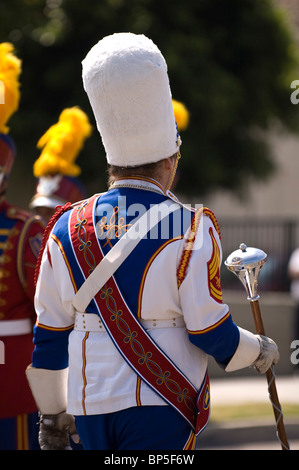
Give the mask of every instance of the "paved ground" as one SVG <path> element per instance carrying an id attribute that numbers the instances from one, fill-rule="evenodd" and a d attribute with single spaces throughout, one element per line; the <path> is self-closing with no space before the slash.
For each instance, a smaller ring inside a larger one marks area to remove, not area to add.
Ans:
<path id="1" fill-rule="evenodd" d="M 273 418 L 251 418 L 244 420 L 236 420 L 225 422 L 216 422 L 211 420 L 206 430 L 199 436 L 197 447 L 200 450 L 281 450 L 281 445 L 276 435 L 276 429 L 274 415 Z M 267 388 L 267 382 L 265 376 L 258 376 L 256 377 L 232 379 L 228 377 L 227 379 L 211 379 L 211 401 L 212 407 L 227 405 L 239 405 L 249 403 L 270 403 Z M 276 387 L 280 403 L 283 411 L 284 404 L 299 404 L 299 375 L 295 376 L 287 376 L 276 377 Z M 283 419 L 288 440 L 291 450 L 299 450 L 299 416 L 285 417 Z"/>

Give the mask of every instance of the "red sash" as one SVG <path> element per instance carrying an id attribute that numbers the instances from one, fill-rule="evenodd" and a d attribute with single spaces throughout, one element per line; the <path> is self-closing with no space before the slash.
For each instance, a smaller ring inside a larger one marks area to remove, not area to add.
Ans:
<path id="1" fill-rule="evenodd" d="M 94 297 L 98 312 L 107 331 L 115 345 L 126 361 L 137 374 L 168 403 L 174 407 L 187 421 L 197 436 L 207 424 L 209 417 L 209 380 L 207 371 L 199 392 L 176 366 L 170 360 L 150 337 L 129 309 L 118 288 L 113 275 Z M 86 279 L 103 257 L 103 255 L 96 234 L 96 229 L 94 219 L 94 210 L 98 196 L 94 196 L 73 209 L 70 218 L 70 234 L 75 256 Z"/>

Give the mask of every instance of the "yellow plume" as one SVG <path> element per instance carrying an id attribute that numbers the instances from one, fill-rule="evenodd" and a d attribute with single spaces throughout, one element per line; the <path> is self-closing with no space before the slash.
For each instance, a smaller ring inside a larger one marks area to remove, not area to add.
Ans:
<path id="1" fill-rule="evenodd" d="M 92 129 L 87 116 L 80 108 L 76 107 L 64 109 L 60 115 L 58 122 L 50 127 L 47 131 L 40 139 L 37 144 L 37 148 L 43 149 L 40 156 L 36 161 L 33 168 L 34 176 L 38 178 L 42 176 L 49 175 L 60 174 L 68 176 L 78 176 L 81 172 L 80 167 L 74 163 L 79 153 L 83 146 L 85 139 L 91 135 Z"/>
<path id="2" fill-rule="evenodd" d="M 189 112 L 186 107 L 182 102 L 177 101 L 173 99 L 172 102 L 174 110 L 175 119 L 178 127 L 178 130 L 181 131 L 185 130 L 188 126 L 189 122 Z"/>
<path id="3" fill-rule="evenodd" d="M 1 94 L 0 98 L 5 98 L 0 100 L 0 133 L 8 134 L 10 128 L 5 125 L 13 113 L 18 109 L 20 97 L 20 87 L 19 78 L 21 71 L 21 60 L 14 55 L 14 46 L 10 43 L 0 43 L 0 90 Z"/>

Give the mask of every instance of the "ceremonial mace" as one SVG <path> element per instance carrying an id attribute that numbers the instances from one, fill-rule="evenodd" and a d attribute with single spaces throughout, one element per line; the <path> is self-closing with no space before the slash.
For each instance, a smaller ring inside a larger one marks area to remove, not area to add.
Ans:
<path id="1" fill-rule="evenodd" d="M 258 300 L 260 297 L 257 292 L 258 282 L 258 277 L 261 269 L 266 261 L 267 255 L 260 249 L 248 247 L 242 242 L 239 249 L 230 254 L 224 263 L 228 269 L 236 275 L 245 287 L 247 294 L 247 299 L 250 303 L 257 334 L 266 336 Z M 283 421 L 283 416 L 277 393 L 275 381 L 274 367 L 272 365 L 266 373 L 269 396 L 273 409 L 276 422 L 277 435 L 281 444 L 282 450 L 289 450 L 289 445 L 287 439 Z"/>

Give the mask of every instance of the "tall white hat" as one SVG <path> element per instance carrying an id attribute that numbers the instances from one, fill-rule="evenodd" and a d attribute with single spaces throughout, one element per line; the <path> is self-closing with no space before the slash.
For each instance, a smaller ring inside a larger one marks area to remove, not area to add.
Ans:
<path id="1" fill-rule="evenodd" d="M 82 63 L 84 88 L 87 93 L 106 152 L 106 157 L 109 164 L 124 167 L 131 167 L 156 162 L 175 154 L 179 149 L 180 141 L 175 120 L 166 62 L 157 46 L 147 37 L 130 33 L 116 33 L 101 40 L 91 49 Z"/>

